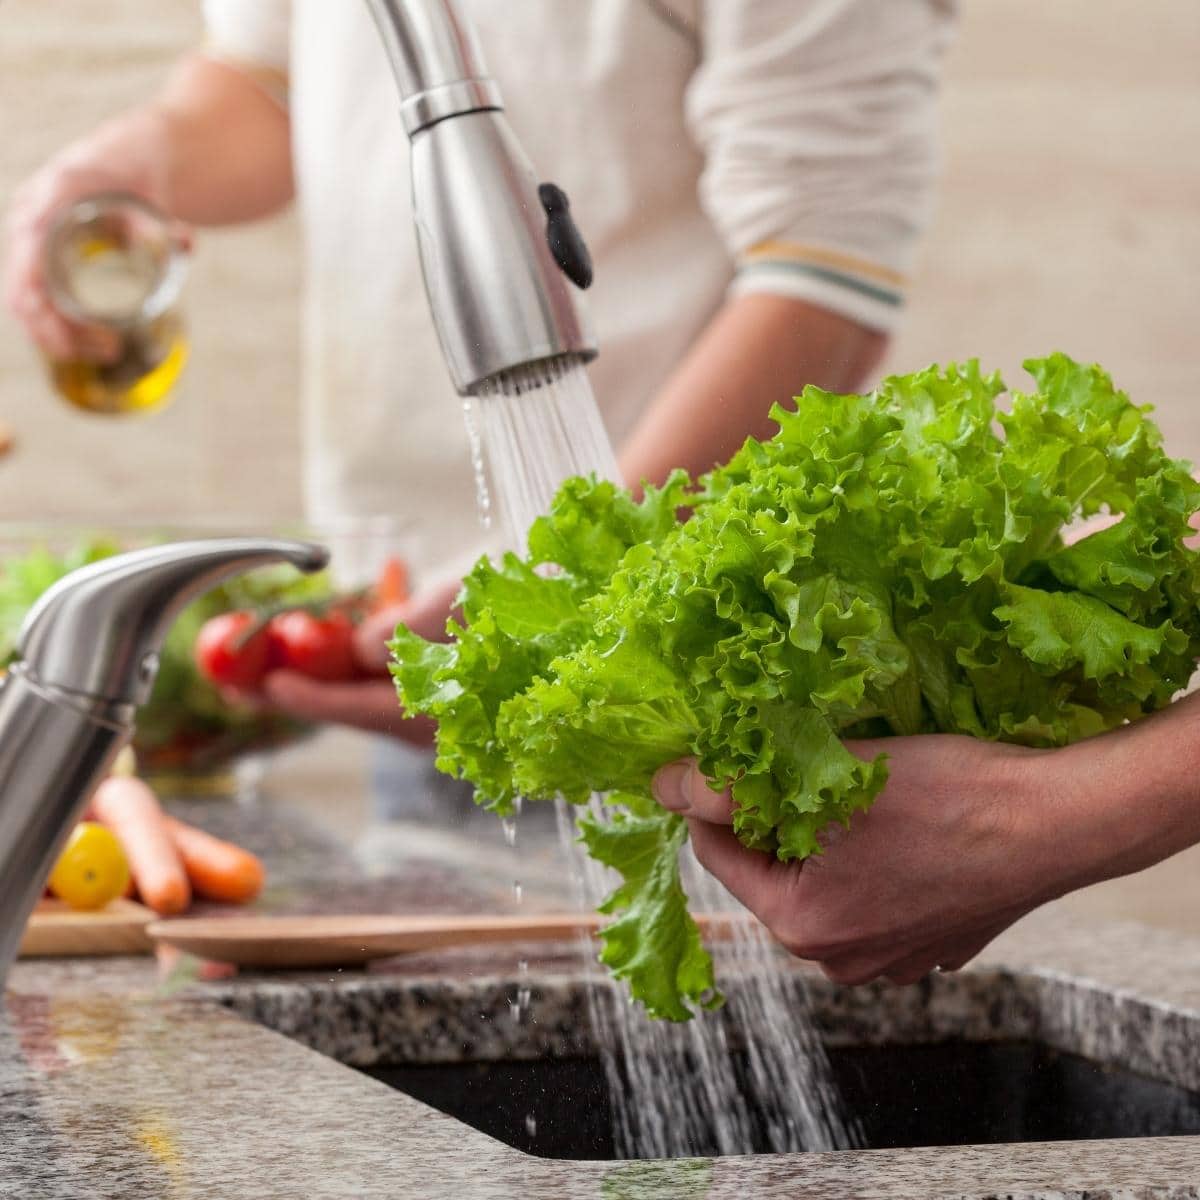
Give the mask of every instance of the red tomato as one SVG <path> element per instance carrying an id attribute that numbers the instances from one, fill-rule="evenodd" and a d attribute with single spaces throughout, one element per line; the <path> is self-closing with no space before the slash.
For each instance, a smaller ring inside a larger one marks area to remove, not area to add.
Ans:
<path id="1" fill-rule="evenodd" d="M 268 632 L 271 643 L 270 658 L 272 667 L 281 667 L 299 672 L 312 678 L 329 681 L 350 679 L 357 675 L 353 647 L 354 625 L 344 613 L 332 611 L 322 618 L 303 610 L 295 610 L 275 616 L 268 624 Z"/>
<path id="2" fill-rule="evenodd" d="M 250 633 L 258 618 L 251 612 L 236 611 L 222 614 L 208 620 L 201 628 L 194 647 L 195 660 L 202 673 L 215 683 L 233 687 L 252 688 L 260 682 L 268 667 L 269 642 L 265 628 Z"/>

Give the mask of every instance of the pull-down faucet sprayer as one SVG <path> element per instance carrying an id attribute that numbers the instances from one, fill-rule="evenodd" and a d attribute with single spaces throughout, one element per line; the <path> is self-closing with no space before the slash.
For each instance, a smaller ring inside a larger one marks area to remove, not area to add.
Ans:
<path id="1" fill-rule="evenodd" d="M 596 345 L 586 325 L 577 290 L 591 283 L 592 269 L 587 249 L 573 221 L 565 193 L 553 184 L 539 181 L 506 120 L 498 86 L 487 74 L 476 37 L 451 0 L 366 0 L 383 40 L 401 95 L 400 117 L 410 139 L 414 215 L 428 298 L 453 383 L 461 395 L 474 394 L 486 380 L 550 358 L 585 362 L 596 355 Z"/>

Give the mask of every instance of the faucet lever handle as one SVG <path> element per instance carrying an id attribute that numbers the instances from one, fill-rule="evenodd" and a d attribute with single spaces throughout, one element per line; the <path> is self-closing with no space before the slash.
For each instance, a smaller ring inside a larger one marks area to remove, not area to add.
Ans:
<path id="1" fill-rule="evenodd" d="M 593 281 L 593 265 L 589 250 L 573 218 L 566 193 L 554 183 L 543 183 L 538 186 L 538 195 L 547 216 L 547 237 L 548 245 L 555 262 L 567 277 L 581 289 L 587 289 Z"/>

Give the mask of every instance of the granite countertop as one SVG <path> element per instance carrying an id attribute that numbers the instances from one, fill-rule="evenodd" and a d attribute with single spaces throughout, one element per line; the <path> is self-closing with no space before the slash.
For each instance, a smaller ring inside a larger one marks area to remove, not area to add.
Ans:
<path id="1" fill-rule="evenodd" d="M 200 978 L 191 959 L 166 971 L 150 959 L 28 960 L 12 968 L 0 1037 L 0 1197 L 377 1197 L 649 1200 L 653 1198 L 852 1197 L 1200 1197 L 1200 1138 L 1185 1137 L 684 1160 L 663 1163 L 558 1161 L 525 1155 L 352 1069 L 400 1055 L 411 1061 L 572 1053 L 586 1048 L 585 969 L 573 946 L 448 951 L 374 965 L 368 970 Z M 968 970 L 907 988 L 836 989 L 802 965 L 793 967 L 810 992 L 817 1022 L 866 1040 L 1029 1036 L 1103 1061 L 1110 1057 L 1200 1091 L 1200 973 L 1179 968 L 1200 961 L 1200 941 L 1130 925 L 1090 925 L 1045 909 L 1017 925 Z M 370 825 L 357 832 L 315 822 L 285 804 L 212 802 L 176 806 L 189 819 L 238 838 L 267 855 L 272 881 L 262 907 L 278 911 L 440 911 L 511 905 L 514 857 L 489 823 L 451 832 L 422 823 Z M 561 868 L 531 840 L 519 862 L 526 904 L 563 905 Z M 531 958 L 532 1018 L 521 1025 L 506 1019 L 522 956 Z"/>

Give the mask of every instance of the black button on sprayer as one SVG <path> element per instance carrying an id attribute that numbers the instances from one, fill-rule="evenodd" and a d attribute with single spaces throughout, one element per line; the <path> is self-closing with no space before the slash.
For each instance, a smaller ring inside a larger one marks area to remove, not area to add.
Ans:
<path id="1" fill-rule="evenodd" d="M 552 183 L 542 183 L 538 189 L 539 198 L 547 215 L 546 233 L 549 248 L 556 263 L 568 278 L 580 288 L 586 289 L 593 281 L 593 269 L 590 254 L 570 212 L 568 199 L 564 191 Z"/>

